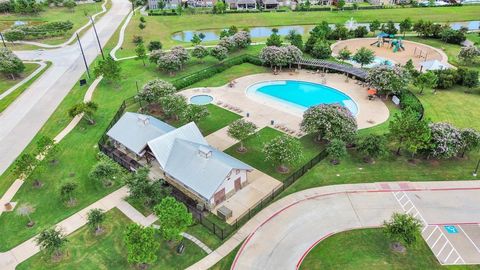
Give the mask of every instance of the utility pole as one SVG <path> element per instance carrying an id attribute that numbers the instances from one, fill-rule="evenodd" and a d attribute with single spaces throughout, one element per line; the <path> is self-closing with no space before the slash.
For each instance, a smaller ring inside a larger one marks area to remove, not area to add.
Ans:
<path id="1" fill-rule="evenodd" d="M 87 72 L 88 78 L 91 78 L 89 71 L 89 69 L 84 53 L 80 40 L 78 33 L 76 33 L 77 40 L 79 44 L 81 51 L 84 62 Z"/>
<path id="2" fill-rule="evenodd" d="M 7 48 L 4 38 L 2 33 L 0 31 L 0 36 L 2 40 L 4 47 Z"/>
<path id="3" fill-rule="evenodd" d="M 476 177 L 480 166 L 480 157 L 477 163 L 476 167 L 473 173 L 473 176 Z"/>
<path id="4" fill-rule="evenodd" d="M 102 47 L 99 39 L 98 34 L 96 30 L 95 23 L 92 17 L 90 15 L 90 20 L 91 20 L 94 31 L 97 41 L 103 60 L 105 60 L 105 59 Z"/>

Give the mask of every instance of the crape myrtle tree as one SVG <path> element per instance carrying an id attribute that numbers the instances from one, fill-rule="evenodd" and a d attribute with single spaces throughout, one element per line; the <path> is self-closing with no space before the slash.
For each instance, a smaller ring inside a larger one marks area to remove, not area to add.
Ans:
<path id="1" fill-rule="evenodd" d="M 422 226 L 420 221 L 414 217 L 408 214 L 398 213 L 394 213 L 390 220 L 384 222 L 384 234 L 390 239 L 397 245 L 400 243 L 406 246 L 411 246 L 415 244 L 421 236 L 421 228 Z"/>
<path id="2" fill-rule="evenodd" d="M 202 59 L 209 55 L 209 53 L 206 47 L 198 45 L 196 46 L 195 46 L 191 53 L 192 56 L 202 61 L 203 63 Z"/>
<path id="3" fill-rule="evenodd" d="M 467 64 L 471 64 L 476 63 L 478 59 L 480 56 L 480 48 L 479 48 L 476 46 L 469 46 L 465 47 L 462 47 L 462 48 L 459 53 L 458 57 L 464 62 Z"/>
<path id="4" fill-rule="evenodd" d="M 29 203 L 24 203 L 18 206 L 17 207 L 15 211 L 16 211 L 17 215 L 22 216 L 24 216 L 28 218 L 28 222 L 27 225 L 28 227 L 32 227 L 35 223 L 32 219 L 30 215 L 34 212 L 35 212 L 35 207 Z"/>
<path id="5" fill-rule="evenodd" d="M 364 156 L 364 161 L 368 163 L 373 163 L 375 159 L 384 155 L 387 153 L 387 147 L 386 138 L 381 135 L 371 134 L 361 139 L 357 146 L 357 151 Z"/>
<path id="6" fill-rule="evenodd" d="M 224 37 L 226 38 L 222 38 L 218 44 L 220 46 L 224 47 L 230 52 L 235 50 L 236 48 L 236 44 L 234 40 L 230 37 Z"/>
<path id="7" fill-rule="evenodd" d="M 369 70 L 368 75 L 366 80 L 370 87 L 375 88 L 379 94 L 384 94 L 388 100 L 389 95 L 393 95 L 401 93 L 410 82 L 410 78 L 405 70 L 399 66 L 391 67 L 384 65 L 380 65 Z"/>
<path id="8" fill-rule="evenodd" d="M 154 207 L 154 213 L 158 216 L 159 220 L 160 226 L 159 230 L 163 238 L 168 241 L 180 241 L 182 238 L 181 232 L 182 234 L 193 222 L 192 214 L 188 210 L 186 206 L 182 203 L 177 201 L 174 197 L 169 196 L 163 199 L 162 199 L 160 203 Z"/>
<path id="9" fill-rule="evenodd" d="M 281 48 L 285 51 L 286 60 L 289 67 L 290 68 L 291 68 L 293 63 L 297 62 L 302 58 L 303 54 L 301 50 L 297 47 L 293 45 L 288 45 Z"/>
<path id="10" fill-rule="evenodd" d="M 374 60 L 375 59 L 375 55 L 373 51 L 364 47 L 362 47 L 356 51 L 352 58 L 355 62 L 359 63 L 361 66 L 362 67 L 365 65 L 371 64 Z"/>
<path id="11" fill-rule="evenodd" d="M 89 125 L 93 125 L 96 123 L 94 118 L 93 116 L 97 109 L 98 109 L 98 105 L 95 103 L 91 101 L 87 102 L 85 102 L 77 104 L 76 104 L 70 108 L 68 112 L 70 117 L 74 117 L 83 113 L 83 117 L 81 117 L 87 121 Z"/>
<path id="12" fill-rule="evenodd" d="M 217 59 L 217 60 L 221 61 L 227 58 L 228 56 L 228 49 L 222 46 L 218 45 L 217 45 L 210 51 L 210 55 Z"/>
<path id="13" fill-rule="evenodd" d="M 272 69 L 272 70 L 276 71 L 277 67 L 281 69 L 281 67 L 287 65 L 287 58 L 285 54 L 285 50 L 281 47 L 273 46 L 267 46 L 263 48 L 262 49 L 259 56 L 259 57 L 263 64 L 269 65 Z"/>
<path id="14" fill-rule="evenodd" d="M 62 250 L 68 242 L 68 240 L 60 229 L 52 228 L 41 231 L 39 235 L 35 239 L 36 242 L 40 249 L 45 251 L 48 255 L 52 256 L 54 260 L 58 260 L 63 254 Z"/>
<path id="15" fill-rule="evenodd" d="M 24 71 L 25 67 L 23 63 L 13 52 L 6 48 L 0 48 L 0 73 L 10 76 L 11 79 L 14 80 L 16 76 L 17 76 Z"/>
<path id="16" fill-rule="evenodd" d="M 432 123 L 429 125 L 431 132 L 431 138 L 428 149 L 428 154 L 435 158 L 439 158 L 446 159 L 457 156 L 457 155 L 462 149 L 462 143 L 461 132 L 455 127 L 448 123 Z"/>
<path id="17" fill-rule="evenodd" d="M 128 225 L 124 233 L 124 241 L 127 251 L 127 261 L 132 264 L 136 264 L 140 269 L 145 269 L 151 264 L 155 263 L 157 260 L 157 253 L 160 246 L 159 242 L 155 238 L 155 229 L 151 227 L 144 227 L 135 223 Z"/>
<path id="18" fill-rule="evenodd" d="M 243 141 L 248 137 L 254 133 L 257 128 L 257 127 L 254 123 L 247 121 L 243 119 L 238 119 L 230 124 L 228 127 L 227 133 L 230 137 L 239 141 L 239 146 L 237 149 L 238 152 L 246 152 L 247 150 L 244 145 Z"/>
<path id="19" fill-rule="evenodd" d="M 346 156 L 347 154 L 346 145 L 344 141 L 337 139 L 332 139 L 328 144 L 326 148 L 327 153 L 329 158 L 330 158 L 331 164 L 336 165 L 340 164 L 340 160 Z"/>
<path id="20" fill-rule="evenodd" d="M 186 98 L 182 95 L 172 94 L 174 95 L 169 95 L 161 98 L 159 101 L 160 105 L 162 108 L 165 115 L 169 118 L 178 121 L 183 114 L 187 107 L 187 103 Z"/>
<path id="21" fill-rule="evenodd" d="M 151 104 L 157 102 L 162 98 L 173 94 L 176 92 L 176 88 L 170 83 L 166 81 L 159 79 L 155 79 L 148 82 L 144 85 L 142 89 L 136 96 L 137 99 L 147 104 Z"/>
<path id="22" fill-rule="evenodd" d="M 188 52 L 184 47 L 180 46 L 176 46 L 171 49 L 170 54 L 172 54 L 176 56 L 180 61 L 180 69 L 183 69 L 183 66 L 186 64 L 190 57 Z"/>
<path id="23" fill-rule="evenodd" d="M 166 53 L 161 50 L 162 49 L 158 49 L 151 51 L 151 52 L 149 56 L 149 61 L 157 65 L 160 58 L 161 57 Z"/>
<path id="24" fill-rule="evenodd" d="M 174 72 L 180 70 L 182 67 L 182 62 L 180 58 L 175 54 L 171 52 L 170 53 L 166 53 L 161 56 L 158 60 L 157 64 L 158 68 L 167 72 L 172 76 L 176 75 L 175 74 Z"/>
<path id="25" fill-rule="evenodd" d="M 397 146 L 396 154 L 400 156 L 400 150 L 404 148 L 411 152 L 412 157 L 421 149 L 426 148 L 429 144 L 431 133 L 427 120 L 420 120 L 417 112 L 410 108 L 406 108 L 400 113 L 396 113 L 389 125 L 389 135 L 392 140 Z"/>
<path id="26" fill-rule="evenodd" d="M 317 141 L 326 140 L 330 141 L 336 138 L 348 143 L 353 142 L 357 131 L 357 123 L 350 111 L 344 106 L 337 104 L 322 104 L 311 107 L 304 112 L 303 119 L 301 123 L 301 130 L 309 134 L 316 134 L 317 138 Z"/>
<path id="27" fill-rule="evenodd" d="M 209 116 L 210 113 L 206 106 L 199 105 L 193 104 L 188 104 L 183 112 L 182 117 L 186 122 L 194 122 L 198 124 L 198 122 L 205 118 Z"/>
<path id="28" fill-rule="evenodd" d="M 460 131 L 461 133 L 461 157 L 464 157 L 466 153 L 467 153 L 474 150 L 478 150 L 480 147 L 480 132 L 476 131 L 475 129 L 469 128 L 465 128 Z"/>
<path id="29" fill-rule="evenodd" d="M 277 167 L 277 171 L 281 173 L 287 173 L 289 170 L 288 166 L 297 162 L 302 156 L 302 147 L 299 140 L 287 135 L 282 135 L 276 137 L 265 144 L 262 151 L 265 156 L 265 160 L 270 162 Z"/>
<path id="30" fill-rule="evenodd" d="M 246 48 L 251 44 L 251 38 L 249 32 L 245 31 L 242 30 L 234 34 L 231 38 L 234 42 L 235 43 L 237 48 L 241 49 Z"/>
<path id="31" fill-rule="evenodd" d="M 118 62 L 113 59 L 109 54 L 104 60 L 101 59 L 95 67 L 93 71 L 95 76 L 102 76 L 110 83 L 118 83 L 120 79 L 121 75 L 121 68 Z"/>

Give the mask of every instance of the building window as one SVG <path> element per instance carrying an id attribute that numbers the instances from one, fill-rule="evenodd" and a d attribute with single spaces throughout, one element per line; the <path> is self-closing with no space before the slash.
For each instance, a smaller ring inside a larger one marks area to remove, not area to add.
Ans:
<path id="1" fill-rule="evenodd" d="M 236 169 L 236 174 L 239 174 L 240 173 L 240 169 Z"/>

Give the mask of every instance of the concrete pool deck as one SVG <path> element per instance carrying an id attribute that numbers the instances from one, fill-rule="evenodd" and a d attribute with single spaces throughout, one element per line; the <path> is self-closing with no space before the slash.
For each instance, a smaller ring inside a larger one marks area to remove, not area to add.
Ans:
<path id="1" fill-rule="evenodd" d="M 448 56 L 441 50 L 428 45 L 416 42 L 405 40 L 402 41 L 405 51 L 400 51 L 395 53 L 388 43 L 380 47 L 370 45 L 379 39 L 375 38 L 357 38 L 355 39 L 351 39 L 339 41 L 331 45 L 333 55 L 338 55 L 339 51 L 345 47 L 347 47 L 353 54 L 362 47 L 364 47 L 374 51 L 376 56 L 378 56 L 402 65 L 406 64 L 408 60 L 412 59 L 415 67 L 420 69 L 420 64 L 425 61 L 436 60 L 449 67 L 451 66 L 448 62 Z M 419 57 L 420 50 L 422 53 L 422 57 Z"/>
<path id="2" fill-rule="evenodd" d="M 230 88 L 228 84 L 220 87 L 210 87 L 194 88 L 185 90 L 180 93 L 190 99 L 191 96 L 208 94 L 214 98 L 213 103 L 219 106 L 233 111 L 245 117 L 259 127 L 283 125 L 291 130 L 295 131 L 292 135 L 299 135 L 300 128 L 299 126 L 302 120 L 302 112 L 280 101 L 255 95 L 246 95 L 247 88 L 255 83 L 276 80 L 296 80 L 324 84 L 334 88 L 349 96 L 358 105 L 358 113 L 356 117 L 359 129 L 368 128 L 385 122 L 389 116 L 389 111 L 385 104 L 378 98 L 374 100 L 369 100 L 366 88 L 355 83 L 355 80 L 350 79 L 346 83 L 346 76 L 340 74 L 326 73 L 324 78 L 319 74 L 301 70 L 297 73 L 291 72 L 283 72 L 277 75 L 270 73 L 255 74 L 235 79 L 235 85 Z M 275 125 L 270 125 L 273 119 Z"/>

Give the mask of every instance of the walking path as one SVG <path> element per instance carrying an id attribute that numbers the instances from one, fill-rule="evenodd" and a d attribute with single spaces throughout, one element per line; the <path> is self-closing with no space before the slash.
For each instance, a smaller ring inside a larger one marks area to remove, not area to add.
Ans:
<path id="1" fill-rule="evenodd" d="M 63 43 L 54 45 L 46 44 L 38 42 L 30 41 L 15 41 L 15 43 L 20 44 L 32 45 L 37 46 L 43 48 L 50 48 L 48 49 L 57 48 L 61 48 L 66 46 L 73 42 L 76 38 L 76 34 L 78 34 L 89 26 L 91 25 L 91 21 L 89 20 L 85 25 L 76 30 L 68 40 Z M 108 0 L 106 0 L 102 5 L 102 11 L 99 12 L 93 15 L 92 14 L 92 19 L 94 19 L 99 15 L 106 12 L 107 11 L 106 6 Z"/>
<path id="2" fill-rule="evenodd" d="M 399 182 L 337 185 L 314 188 L 294 193 L 275 202 L 263 210 L 251 219 L 220 247 L 187 269 L 208 269 L 230 253 L 244 240 L 242 245 L 233 264 L 231 269 L 297 269 L 306 253 L 319 242 L 332 234 L 351 229 L 378 226 L 393 213 L 403 211 L 393 194 L 400 191 L 411 192 L 417 197 L 421 199 L 425 198 L 424 209 L 427 222 L 436 223 L 480 222 L 480 183 L 476 181 L 455 181 L 439 182 Z"/>
<path id="3" fill-rule="evenodd" d="M 125 35 L 125 30 L 134 14 L 135 13 L 130 12 L 128 16 L 125 20 L 124 24 L 123 24 L 119 33 L 119 38 L 117 43 L 114 48 L 110 51 L 110 56 L 116 61 L 120 60 L 116 57 L 116 53 L 122 46 L 124 41 Z M 140 8 L 136 8 L 135 11 L 139 9 Z"/>
<path id="4" fill-rule="evenodd" d="M 16 84 L 1 94 L 0 95 L 0 100 L 1 100 L 10 94 L 21 86 L 29 81 L 44 69 L 47 65 L 47 63 L 42 61 L 40 62 L 25 61 L 25 63 L 29 63 L 38 64 L 39 66 L 37 69 L 28 76 L 21 81 Z"/>

